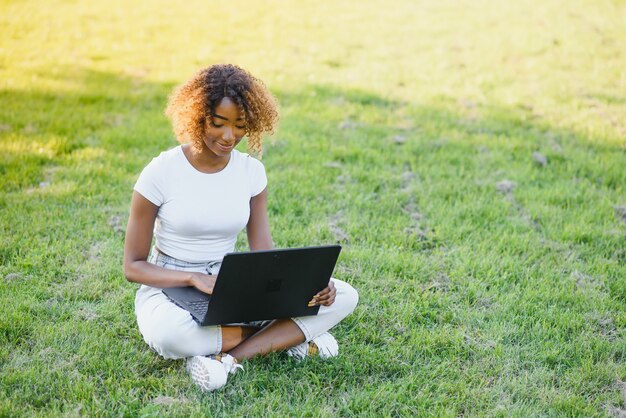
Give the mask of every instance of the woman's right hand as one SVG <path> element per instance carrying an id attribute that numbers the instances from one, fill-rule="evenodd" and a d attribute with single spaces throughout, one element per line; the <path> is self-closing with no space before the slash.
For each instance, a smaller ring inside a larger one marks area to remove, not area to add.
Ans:
<path id="1" fill-rule="evenodd" d="M 198 272 L 194 272 L 191 277 L 190 284 L 194 287 L 203 292 L 208 294 L 212 294 L 213 290 L 217 277 L 216 275 L 210 275 Z"/>

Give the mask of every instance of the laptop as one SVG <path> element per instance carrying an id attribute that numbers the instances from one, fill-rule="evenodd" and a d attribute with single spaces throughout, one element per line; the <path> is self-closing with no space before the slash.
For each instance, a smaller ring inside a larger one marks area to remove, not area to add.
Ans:
<path id="1" fill-rule="evenodd" d="M 163 289 L 163 293 L 179 306 L 190 312 L 193 318 L 201 325 L 217 325 L 313 315 L 318 314 L 319 306 L 310 307 L 306 306 L 313 296 L 328 285 L 341 249 L 339 245 L 323 246 L 234 253 L 227 253 L 224 258 L 211 296 L 193 287 L 176 287 Z"/>

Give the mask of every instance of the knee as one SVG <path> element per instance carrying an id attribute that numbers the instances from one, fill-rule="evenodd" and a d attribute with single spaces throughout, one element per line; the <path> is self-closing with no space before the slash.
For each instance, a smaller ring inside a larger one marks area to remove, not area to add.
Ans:
<path id="1" fill-rule="evenodd" d="M 179 359 L 189 357 L 187 339 L 185 336 L 175 330 L 163 328 L 158 326 L 153 328 L 149 335 L 144 335 L 144 338 L 151 348 L 161 356 L 166 359 Z"/>
<path id="2" fill-rule="evenodd" d="M 337 292 L 336 299 L 335 303 L 338 303 L 338 307 L 342 312 L 346 316 L 353 312 L 356 307 L 358 303 L 359 297 L 358 292 L 350 285 L 342 281 L 339 287 L 336 282 Z"/>

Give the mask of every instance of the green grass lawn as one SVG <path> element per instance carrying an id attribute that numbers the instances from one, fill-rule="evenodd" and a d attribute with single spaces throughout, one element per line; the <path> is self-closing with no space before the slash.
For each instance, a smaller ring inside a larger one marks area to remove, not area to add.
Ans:
<path id="1" fill-rule="evenodd" d="M 625 0 L 568 0 L 316 1 L 167 2 L 1 1 L 0 9 L 0 416 L 156 416 L 160 415 L 299 416 L 460 416 L 626 416 L 626 11 Z M 340 242 L 344 247 L 335 275 L 358 288 L 361 299 L 356 311 L 334 330 L 342 355 L 335 360 L 297 363 L 281 354 L 246 362 L 246 372 L 232 378 L 222 391 L 206 394 L 193 387 L 181 361 L 165 361 L 149 350 L 137 330 L 132 307 L 136 286 L 124 280 L 121 265 L 124 233 L 133 183 L 150 158 L 176 144 L 163 111 L 170 90 L 200 68 L 215 62 L 235 62 L 264 80 L 280 101 L 282 118 L 278 135 L 265 146 L 264 162 L 270 183 L 270 214 L 275 244 L 280 247 Z"/>

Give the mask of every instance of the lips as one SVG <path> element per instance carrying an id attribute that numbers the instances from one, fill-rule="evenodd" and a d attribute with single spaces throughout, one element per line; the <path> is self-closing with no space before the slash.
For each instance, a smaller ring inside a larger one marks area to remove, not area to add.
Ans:
<path id="1" fill-rule="evenodd" d="M 220 149 L 225 152 L 231 151 L 233 149 L 234 145 L 235 144 L 230 144 L 226 145 L 218 142 L 217 144 Z"/>

